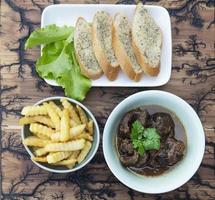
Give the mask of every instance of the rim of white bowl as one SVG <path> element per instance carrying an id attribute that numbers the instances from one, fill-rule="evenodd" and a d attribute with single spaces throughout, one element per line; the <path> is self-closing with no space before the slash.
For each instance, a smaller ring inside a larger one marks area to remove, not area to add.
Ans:
<path id="1" fill-rule="evenodd" d="M 85 110 L 90 117 L 94 122 L 95 128 L 95 133 L 97 136 L 97 141 L 94 140 L 93 143 L 95 142 L 96 144 L 94 149 L 93 150 L 91 155 L 81 163 L 77 166 L 71 169 L 66 170 L 62 169 L 52 169 L 45 166 L 31 159 L 33 155 L 33 154 L 29 148 L 24 143 L 23 145 L 28 153 L 29 153 L 31 161 L 37 165 L 39 167 L 50 172 L 59 173 L 68 173 L 76 171 L 80 169 L 89 163 L 95 155 L 98 149 L 100 140 L 100 132 L 98 124 L 94 116 L 88 108 L 81 103 L 71 98 L 60 96 L 55 96 L 53 97 L 49 97 L 41 100 L 35 103 L 34 105 L 38 105 L 44 102 L 50 101 L 53 100 L 59 100 L 63 98 L 65 98 L 69 101 L 73 103 L 78 105 Z M 21 136 L 23 142 L 24 138 L 24 127 L 23 125 L 21 131 Z"/>
<path id="2" fill-rule="evenodd" d="M 198 116 L 193 108 L 184 100 L 176 95 L 173 94 L 165 91 L 157 90 L 150 90 L 146 91 L 142 91 L 129 96 L 119 103 L 113 110 L 109 116 L 104 128 L 103 134 L 103 138 L 102 142 L 104 155 L 106 162 L 109 168 L 118 180 L 128 187 L 135 190 L 143 193 L 154 194 L 159 194 L 169 192 L 178 188 L 184 184 L 192 178 L 192 177 L 198 169 L 202 161 L 204 155 L 205 147 L 205 136 L 203 127 L 201 122 Z M 118 174 L 117 169 L 112 167 L 112 162 L 110 157 L 111 157 L 109 153 L 110 149 L 107 144 L 108 138 L 110 135 L 108 131 L 110 128 L 110 122 L 112 117 L 122 108 L 127 104 L 127 102 L 133 99 L 140 97 L 146 96 L 147 95 L 155 95 L 157 96 L 162 95 L 169 96 L 169 97 L 181 102 L 182 104 L 188 108 L 191 113 L 191 115 L 195 118 L 196 122 L 200 128 L 199 132 L 201 132 L 200 136 L 202 137 L 203 143 L 202 141 L 202 146 L 197 148 L 201 148 L 198 158 L 197 162 L 193 165 L 195 165 L 192 169 L 192 170 L 189 174 L 189 176 L 186 176 L 182 181 L 177 183 L 178 184 L 174 184 L 170 182 L 165 189 L 166 190 L 162 190 L 158 188 L 153 188 L 153 190 L 148 191 L 144 189 L 144 185 L 141 189 L 140 185 L 139 187 L 135 186 L 128 182 L 125 178 Z"/>

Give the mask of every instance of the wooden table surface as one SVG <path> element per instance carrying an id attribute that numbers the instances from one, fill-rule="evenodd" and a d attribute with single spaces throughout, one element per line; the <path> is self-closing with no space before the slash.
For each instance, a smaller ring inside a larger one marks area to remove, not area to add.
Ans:
<path id="1" fill-rule="evenodd" d="M 155 195 L 142 194 L 129 189 L 118 181 L 111 172 L 105 163 L 101 143 L 97 154 L 91 163 L 76 173 L 60 174 L 49 173 L 36 167 L 29 159 L 28 155 L 21 143 L 20 131 L 21 127 L 17 125 L 21 108 L 25 105 L 32 104 L 45 97 L 64 94 L 61 89 L 49 86 L 39 78 L 35 70 L 35 61 L 40 53 L 39 47 L 24 52 L 24 44 L 30 33 L 36 28 L 40 26 L 41 13 L 46 6 L 55 3 L 102 3 L 135 4 L 133 0 L 106 1 L 92 0 L 69 0 L 65 1 L 53 0 L 2 0 L 0 6 L 1 16 L 0 45 L 1 101 L 0 105 L 1 113 L 0 117 L 1 127 L 1 143 L 0 147 L 1 157 L 1 199 L 79 199 L 83 200 L 94 199 L 110 200 L 145 199 L 151 200 L 160 199 L 195 199 L 210 200 L 215 199 L 215 103 L 215 31 L 214 0 L 179 0 L 143 1 L 147 4 L 161 5 L 167 8 L 171 17 L 173 45 L 173 60 L 171 80 L 164 86 L 156 88 L 162 90 L 168 91 L 177 95 L 186 100 L 195 109 L 203 124 L 206 137 L 206 145 L 204 159 L 199 169 L 189 182 L 176 190 L 165 194 Z M 98 120 L 101 132 L 110 113 L 117 104 L 128 96 L 142 90 L 155 89 L 151 88 L 92 88 L 83 103 L 92 110 Z"/>

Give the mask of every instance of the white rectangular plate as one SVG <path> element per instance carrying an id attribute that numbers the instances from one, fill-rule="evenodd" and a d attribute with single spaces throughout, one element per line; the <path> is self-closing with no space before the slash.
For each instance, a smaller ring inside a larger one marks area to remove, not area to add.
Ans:
<path id="1" fill-rule="evenodd" d="M 152 16 L 156 22 L 159 27 L 161 28 L 163 37 L 160 67 L 160 74 L 156 77 L 151 77 L 144 74 L 139 82 L 135 82 L 131 80 L 121 71 L 120 71 L 116 80 L 114 81 L 109 81 L 104 75 L 100 78 L 92 81 L 92 86 L 113 87 L 133 87 L 156 86 L 160 86 L 166 84 L 170 78 L 171 73 L 172 51 L 171 25 L 170 21 L 170 17 L 167 10 L 165 8 L 158 6 L 153 6 L 145 5 L 146 8 Z M 103 10 L 109 12 L 113 16 L 118 12 L 124 13 L 128 18 L 131 24 L 136 5 L 125 5 L 91 4 L 64 4 L 62 5 L 52 5 L 45 8 L 42 14 L 41 25 L 43 27 L 47 25 L 54 24 L 61 26 L 65 25 L 74 26 L 78 17 L 84 17 L 88 22 L 92 22 L 93 17 L 96 12 Z M 52 85 L 57 86 L 56 82 L 52 80 L 45 80 L 48 84 Z"/>

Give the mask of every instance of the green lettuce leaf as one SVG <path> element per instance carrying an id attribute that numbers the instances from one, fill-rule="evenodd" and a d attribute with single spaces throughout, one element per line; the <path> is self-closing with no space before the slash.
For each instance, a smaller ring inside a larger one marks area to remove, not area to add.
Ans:
<path id="1" fill-rule="evenodd" d="M 43 53 L 40 59 L 37 61 L 36 65 L 36 69 L 39 75 L 44 78 L 49 79 L 55 79 L 55 80 L 60 76 L 62 76 L 62 74 L 67 73 L 72 69 L 72 61 L 70 57 L 66 52 L 66 46 L 62 46 L 64 47 L 60 50 L 55 47 L 51 44 L 46 46 L 45 45 Z M 49 58 L 49 55 L 53 55 L 51 56 Z M 64 40 L 63 43 L 65 42 Z"/>
<path id="2" fill-rule="evenodd" d="M 78 100 L 82 100 L 85 98 L 86 94 L 89 90 L 91 86 L 91 80 L 87 78 L 81 74 L 79 65 L 77 63 L 75 56 L 74 50 L 74 46 L 72 45 L 68 45 L 67 50 L 68 54 L 71 55 L 73 63 L 73 66 L 69 73 L 64 73 L 64 75 L 59 79 L 57 79 L 58 84 L 62 86 L 65 90 L 66 97 L 67 96 L 72 97 Z"/>
<path id="3" fill-rule="evenodd" d="M 42 65 L 47 64 L 55 60 L 61 53 L 63 49 L 65 44 L 65 40 L 60 41 L 54 42 L 44 46 L 44 48 L 42 50 L 42 56 L 37 60 L 37 64 L 44 64 Z"/>
<path id="4" fill-rule="evenodd" d="M 44 47 L 42 51 L 43 53 L 41 57 L 36 64 L 36 69 L 39 75 L 44 78 L 56 80 L 58 84 L 64 88 L 66 96 L 76 99 L 80 101 L 84 99 L 91 86 L 91 80 L 85 77 L 81 74 L 79 65 L 78 65 L 75 57 L 74 44 L 72 41 L 72 37 L 68 37 L 68 39 L 49 44 Z"/>
<path id="5" fill-rule="evenodd" d="M 33 47 L 37 45 L 43 44 L 43 45 L 58 41 L 67 39 L 74 31 L 74 27 L 70 27 L 66 26 L 59 27 L 54 24 L 50 25 L 49 25 L 43 28 L 38 29 L 31 33 L 30 37 L 28 39 L 25 44 L 25 49 Z"/>

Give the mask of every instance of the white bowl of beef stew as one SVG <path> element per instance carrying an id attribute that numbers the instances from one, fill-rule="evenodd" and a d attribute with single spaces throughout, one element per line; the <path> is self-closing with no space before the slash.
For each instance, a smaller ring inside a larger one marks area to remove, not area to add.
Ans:
<path id="1" fill-rule="evenodd" d="M 117 105 L 110 115 L 105 126 L 103 136 L 103 148 L 105 159 L 112 173 L 125 185 L 137 191 L 145 193 L 164 193 L 175 189 L 181 186 L 185 183 L 192 177 L 199 167 L 203 158 L 205 146 L 205 137 L 203 128 L 200 120 L 198 116 L 191 106 L 182 99 L 175 95 L 167 92 L 155 90 L 140 92 L 130 96 Z"/>

